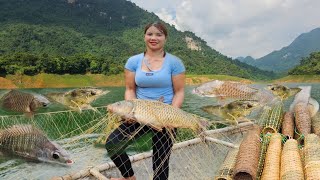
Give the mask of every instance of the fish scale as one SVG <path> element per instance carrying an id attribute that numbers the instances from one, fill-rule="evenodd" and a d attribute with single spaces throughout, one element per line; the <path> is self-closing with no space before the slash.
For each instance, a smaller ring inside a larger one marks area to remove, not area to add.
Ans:
<path id="1" fill-rule="evenodd" d="M 12 110 L 19 111 L 26 111 L 24 110 L 29 107 L 27 106 L 31 103 L 25 103 L 28 102 L 32 102 L 33 98 L 33 96 L 29 94 L 24 93 L 16 91 L 12 91 L 12 93 L 8 93 L 8 95 L 3 97 L 4 101 L 3 103 L 5 107 L 9 109 L 10 107 Z"/>
<path id="2" fill-rule="evenodd" d="M 0 131 L 0 150 L 4 151 L 24 157 L 30 159 L 48 162 L 61 163 L 66 164 L 70 164 L 74 162 L 69 159 L 69 155 L 58 145 L 50 141 L 42 131 L 31 125 L 15 125 L 11 127 Z M 52 155 L 59 156 L 56 158 Z"/>
<path id="3" fill-rule="evenodd" d="M 46 106 L 49 102 L 46 98 L 40 95 L 35 95 L 28 93 L 23 92 L 15 90 L 11 90 L 3 96 L 0 100 L 1 103 L 0 103 L 3 108 L 18 112 L 31 113 L 33 113 L 37 108 Z"/>
<path id="4" fill-rule="evenodd" d="M 251 88 L 246 85 L 234 82 L 224 82 L 221 86 L 215 89 L 215 93 L 219 96 L 233 97 L 235 98 L 248 99 L 254 95 L 258 91 L 255 89 Z"/>
<path id="5" fill-rule="evenodd" d="M 15 151 L 20 152 L 24 151 L 27 152 L 33 149 L 37 144 L 41 144 L 49 141 L 50 140 L 46 140 L 46 138 L 41 131 L 29 125 L 27 126 L 14 126 L 11 128 L 4 130 L 0 133 L 0 144 L 3 149 L 11 150 Z"/>
<path id="6" fill-rule="evenodd" d="M 223 81 L 216 80 L 208 82 L 207 82 L 193 89 L 193 93 L 202 96 L 210 97 L 227 98 L 234 98 L 248 100 L 258 92 L 258 90 L 249 86 L 249 85 L 237 82 L 231 81 Z"/>
<path id="7" fill-rule="evenodd" d="M 196 132 L 202 132 L 208 123 L 206 119 L 184 111 L 180 109 L 164 103 L 159 101 L 149 100 L 136 99 L 134 100 L 127 100 L 114 103 L 108 106 L 108 110 L 113 113 L 128 119 L 134 120 L 142 124 L 149 125 L 155 129 L 160 130 L 163 128 L 189 128 Z"/>

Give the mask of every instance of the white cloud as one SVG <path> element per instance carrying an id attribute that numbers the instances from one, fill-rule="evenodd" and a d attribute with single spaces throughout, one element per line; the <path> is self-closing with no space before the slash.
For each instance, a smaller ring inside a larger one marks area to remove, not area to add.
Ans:
<path id="1" fill-rule="evenodd" d="M 188 30 L 193 32 L 198 36 L 207 41 L 210 46 L 225 55 L 233 57 L 250 55 L 256 58 L 258 58 L 290 44 L 296 37 L 302 33 L 308 32 L 315 28 L 320 27 L 320 13 L 317 12 L 320 5 L 320 1 L 316 0 L 223 0 L 130 0 L 141 7 L 156 14 L 162 19 L 167 22 L 174 25 L 181 30 Z"/>

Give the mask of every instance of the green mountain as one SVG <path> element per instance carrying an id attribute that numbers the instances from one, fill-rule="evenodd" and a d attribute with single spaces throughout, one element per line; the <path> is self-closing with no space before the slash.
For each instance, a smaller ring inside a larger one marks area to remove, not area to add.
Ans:
<path id="1" fill-rule="evenodd" d="M 313 52 L 320 51 L 320 28 L 317 28 L 307 33 L 304 33 L 297 37 L 289 46 L 285 47 L 278 51 L 274 51 L 271 53 L 254 61 L 248 62 L 248 64 L 253 65 L 261 69 L 266 70 L 278 72 L 286 72 L 299 64 L 300 60 L 304 57 L 308 56 Z"/>
<path id="2" fill-rule="evenodd" d="M 301 64 L 297 66 L 291 70 L 290 70 L 288 74 L 291 75 L 320 75 L 320 52 L 313 52 L 315 53 L 311 53 L 308 57 L 302 59 L 300 63 Z"/>
<path id="3" fill-rule="evenodd" d="M 133 3 L 125 0 L 9 0 L 0 0 L 0 75 L 21 73 L 32 75 L 40 72 L 62 74 L 67 73 L 74 74 L 93 73 L 116 74 L 123 71 L 123 65 L 130 56 L 144 51 L 143 30 L 145 24 L 161 20 L 156 15 L 140 8 Z M 223 74 L 253 79 L 267 79 L 274 76 L 272 72 L 263 71 L 227 57 L 209 47 L 206 42 L 191 32 L 182 32 L 167 24 L 169 35 L 166 50 L 182 59 L 189 74 Z"/>
<path id="4" fill-rule="evenodd" d="M 241 62 L 251 65 L 252 64 L 256 61 L 253 57 L 249 56 L 245 56 L 247 57 L 237 57 L 236 59 L 240 61 Z"/>

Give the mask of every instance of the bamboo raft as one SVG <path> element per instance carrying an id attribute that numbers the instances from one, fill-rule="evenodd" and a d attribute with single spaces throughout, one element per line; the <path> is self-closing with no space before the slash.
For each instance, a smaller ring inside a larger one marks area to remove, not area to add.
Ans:
<path id="1" fill-rule="evenodd" d="M 170 175 L 169 179 L 198 179 L 212 179 L 218 175 L 219 175 L 219 169 L 226 157 L 229 151 L 238 148 L 238 144 L 231 143 L 241 141 L 248 130 L 250 130 L 254 127 L 252 122 L 245 122 L 247 123 L 242 123 L 236 126 L 232 126 L 213 130 L 206 131 L 205 144 L 201 138 L 196 138 L 186 141 L 174 144 L 170 160 Z M 112 161 L 106 163 L 87 168 L 76 172 L 57 177 L 52 177 L 52 179 L 57 180 L 93 179 L 107 180 L 111 177 L 121 177 L 120 173 Z M 130 159 L 137 179 L 152 179 L 152 151 L 137 154 L 130 156 Z M 204 158 L 203 154 L 207 155 Z"/>

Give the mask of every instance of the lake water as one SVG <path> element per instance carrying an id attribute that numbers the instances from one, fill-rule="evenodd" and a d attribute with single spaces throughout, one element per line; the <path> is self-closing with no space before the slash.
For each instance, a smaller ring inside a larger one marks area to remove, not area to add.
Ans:
<path id="1" fill-rule="evenodd" d="M 80 146 L 70 151 L 71 157 L 75 162 L 72 166 L 68 167 L 53 164 L 45 163 L 28 162 L 23 159 L 3 156 L 0 156 L 0 179 L 48 179 L 48 177 L 56 176 L 60 176 L 81 170 L 86 168 L 89 166 L 94 166 L 109 161 L 109 159 L 106 151 L 103 147 L 87 146 Z M 187 86 L 185 91 L 186 93 L 185 100 L 182 109 L 188 112 L 196 114 L 214 120 L 218 117 L 203 112 L 200 108 L 206 105 L 213 105 L 218 103 L 216 99 L 200 97 L 191 93 L 193 86 Z M 111 91 L 109 93 L 101 97 L 92 103 L 92 106 L 96 107 L 105 106 L 108 104 L 118 101 L 123 100 L 124 87 L 106 87 L 102 89 Z M 307 86 L 312 86 L 311 96 L 319 102 L 320 102 L 320 84 L 298 83 L 293 84 L 284 84 L 290 87 Z M 38 113 L 43 113 L 61 111 L 67 111 L 68 108 L 54 102 L 46 108 L 39 109 Z M 44 94 L 44 95 L 51 92 L 64 92 L 69 90 L 72 88 L 67 88 L 65 89 L 26 89 L 22 91 Z M 17 115 L 17 113 L 11 112 L 1 109 L 0 110 L 0 116 Z M 285 110 L 288 110 L 290 104 L 293 100 L 293 96 L 285 101 Z M 263 88 L 266 84 L 255 84 L 254 86 L 258 88 Z M 0 90 L 0 96 L 7 92 L 7 90 Z"/>

